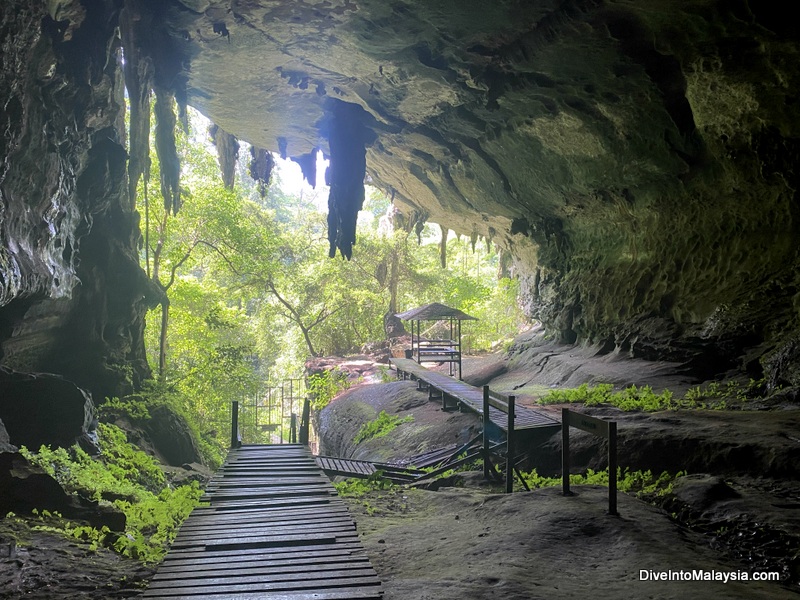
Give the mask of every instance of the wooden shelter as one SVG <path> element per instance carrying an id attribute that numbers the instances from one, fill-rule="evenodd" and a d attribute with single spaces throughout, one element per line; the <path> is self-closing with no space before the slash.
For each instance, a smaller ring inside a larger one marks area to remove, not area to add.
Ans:
<path id="1" fill-rule="evenodd" d="M 462 320 L 478 320 L 460 310 L 438 303 L 432 303 L 395 315 L 401 319 L 411 322 L 412 345 L 409 358 L 416 360 L 420 364 L 425 362 L 448 363 L 450 376 L 455 376 L 456 372 L 459 380 L 462 376 L 461 327 Z M 422 321 L 436 323 L 422 331 Z"/>

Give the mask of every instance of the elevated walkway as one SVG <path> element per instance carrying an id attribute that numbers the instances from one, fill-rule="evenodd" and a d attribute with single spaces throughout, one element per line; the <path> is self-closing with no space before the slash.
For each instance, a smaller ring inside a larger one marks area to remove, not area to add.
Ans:
<path id="1" fill-rule="evenodd" d="M 396 483 L 408 483 L 416 480 L 428 472 L 418 469 L 387 464 L 323 456 L 316 456 L 315 459 L 318 466 L 329 476 L 339 476 L 361 478 L 369 478 L 380 472 L 383 478 Z"/>
<path id="2" fill-rule="evenodd" d="M 441 395 L 443 408 L 448 408 L 448 399 L 455 401 L 458 406 L 481 415 L 483 414 L 483 390 L 470 385 L 464 382 L 426 368 L 411 359 L 391 358 L 390 363 L 397 371 L 400 378 L 418 380 L 428 386 L 429 392 L 434 389 Z M 515 431 L 542 429 L 551 429 L 555 431 L 561 429 L 561 422 L 542 412 L 523 406 L 516 406 Z M 508 428 L 508 414 L 494 407 L 489 408 L 489 420 L 507 434 Z"/>
<path id="3" fill-rule="evenodd" d="M 196 508 L 181 527 L 175 541 L 143 597 L 176 600 L 376 600 L 383 597 L 383 588 L 365 553 L 347 509 L 307 448 L 300 445 L 245 446 L 231 450 L 225 463 L 210 482 L 202 499 L 210 505 Z"/>

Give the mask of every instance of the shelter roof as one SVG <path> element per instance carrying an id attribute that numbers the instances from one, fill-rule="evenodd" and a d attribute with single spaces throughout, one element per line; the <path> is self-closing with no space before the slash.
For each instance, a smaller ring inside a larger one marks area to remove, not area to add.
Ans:
<path id="1" fill-rule="evenodd" d="M 450 307 L 440 303 L 432 303 L 401 313 L 395 315 L 403 320 L 438 320 L 452 318 L 459 320 L 479 320 L 469 315 L 458 309 Z"/>

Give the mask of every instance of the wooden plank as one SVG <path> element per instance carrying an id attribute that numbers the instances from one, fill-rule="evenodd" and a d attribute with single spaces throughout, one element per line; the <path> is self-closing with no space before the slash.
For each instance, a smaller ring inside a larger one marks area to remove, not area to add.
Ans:
<path id="1" fill-rule="evenodd" d="M 325 505 L 319 507 L 315 506 L 303 507 L 249 509 L 244 511 L 211 512 L 195 515 L 186 520 L 183 524 L 227 524 L 240 522 L 244 520 L 251 522 L 280 521 L 294 519 L 305 519 L 312 520 L 346 518 L 351 517 L 345 506 Z"/>
<path id="2" fill-rule="evenodd" d="M 609 434 L 609 422 L 602 419 L 569 410 L 563 413 L 568 420 L 568 425 L 608 439 Z"/>
<path id="3" fill-rule="evenodd" d="M 336 540 L 336 535 L 318 533 L 296 534 L 251 536 L 239 538 L 233 537 L 222 540 L 192 540 L 184 542 L 176 540 L 171 547 L 175 549 L 204 547 L 208 549 L 228 549 L 248 546 L 264 548 L 307 544 L 333 544 Z"/>
<path id="4" fill-rule="evenodd" d="M 232 529 L 227 532 L 224 528 L 197 531 L 179 532 L 175 539 L 175 544 L 181 544 L 193 541 L 205 541 L 206 545 L 214 543 L 220 539 L 227 540 L 235 538 L 242 540 L 253 537 L 274 536 L 282 535 L 287 531 L 291 531 L 293 536 L 299 536 L 309 532 L 320 534 L 347 534 L 355 530 L 355 525 L 351 519 L 349 523 L 341 523 L 323 524 L 317 523 L 305 525 L 292 525 L 288 527 L 284 523 L 273 527 L 261 525 L 253 527 Z"/>
<path id="5" fill-rule="evenodd" d="M 222 562 L 216 559 L 174 561 L 158 568 L 158 574 L 183 572 L 188 569 L 195 573 L 211 570 L 234 570 L 261 567 L 267 565 L 271 568 L 276 567 L 300 566 L 304 569 L 316 569 L 318 565 L 322 567 L 328 565 L 369 563 L 369 558 L 365 556 L 360 557 L 354 556 L 349 552 L 341 552 L 337 553 L 331 550 L 324 555 L 324 551 L 320 551 L 318 556 L 311 557 L 303 554 L 295 554 L 296 558 L 280 558 L 280 555 L 262 555 L 269 557 L 256 560 L 243 560 L 234 562 L 230 561 Z"/>
<path id="6" fill-rule="evenodd" d="M 152 598 L 168 598 L 172 600 L 212 600 L 266 600 L 380 600 L 383 596 L 379 587 L 373 586 L 357 588 L 351 587 L 343 591 L 330 589 L 301 592 L 261 592 L 257 597 L 250 593 L 241 593 L 231 592 L 220 594 L 206 593 L 201 596 L 195 595 L 186 595 L 182 593 L 166 596 L 162 594 L 156 595 L 145 593 L 143 597 Z"/>
<path id="7" fill-rule="evenodd" d="M 257 500 L 248 499 L 244 500 L 215 500 L 214 507 L 219 510 L 227 510 L 236 511 L 249 508 L 254 510 L 262 508 L 267 505 L 264 500 Z M 268 505 L 272 507 L 309 505 L 314 504 L 313 500 L 326 501 L 334 495 L 327 496 L 305 497 L 292 497 L 274 498 L 269 501 Z"/>
<path id="8" fill-rule="evenodd" d="M 300 573 L 304 578 L 309 571 L 309 564 L 279 565 L 272 565 L 256 564 L 247 566 L 240 566 L 235 569 L 225 568 L 210 569 L 200 572 L 194 569 L 183 569 L 166 572 L 161 570 L 153 577 L 152 581 L 173 581 L 196 580 L 201 572 L 203 579 L 238 577 L 257 577 L 263 580 L 269 580 L 278 575 L 294 574 L 295 578 Z M 313 568 L 313 573 L 321 577 L 323 575 L 334 578 L 348 575 L 354 572 L 363 573 L 368 570 L 370 574 L 375 574 L 368 560 L 359 561 L 324 563 L 316 563 Z"/>
<path id="9" fill-rule="evenodd" d="M 234 489 L 229 491 L 225 490 L 213 490 L 203 496 L 202 501 L 220 500 L 230 498 L 238 498 L 255 497 L 260 498 L 281 497 L 298 495 L 298 489 L 287 486 L 276 487 L 253 488 L 251 487 Z M 325 484 L 316 484 L 312 486 L 302 486 L 301 491 L 303 496 L 325 494 L 330 494 L 333 489 L 329 482 Z"/>
<path id="10" fill-rule="evenodd" d="M 284 526 L 294 526 L 324 523 L 332 524 L 345 523 L 352 523 L 350 516 L 344 512 L 339 515 L 325 515 L 315 516 L 311 515 L 303 517 L 298 515 L 281 518 L 270 516 L 262 518 L 247 518 L 246 523 L 250 526 Z M 194 520 L 185 522 L 180 529 L 182 533 L 186 531 L 205 531 L 228 530 L 241 524 L 244 520 L 239 518 L 235 520 Z"/>
<path id="11" fill-rule="evenodd" d="M 267 503 L 248 503 L 241 506 L 227 505 L 232 503 L 224 503 L 218 502 L 213 504 L 213 506 L 205 506 L 197 507 L 198 515 L 215 514 L 219 515 L 230 514 L 236 514 L 240 512 L 287 509 L 310 509 L 314 508 L 321 509 L 332 506 L 332 496 L 316 496 L 307 498 L 298 497 L 292 498 L 281 498 L 275 499 Z"/>
<path id="12" fill-rule="evenodd" d="M 250 577 L 238 578 L 234 577 L 179 581 L 153 581 L 148 589 L 167 596 L 177 593 L 186 594 L 200 594 L 205 595 L 211 593 L 240 592 L 294 591 L 311 590 L 321 588 L 339 588 L 356 587 L 381 584 L 371 568 L 341 574 L 346 576 L 336 577 L 328 573 L 307 573 L 303 579 L 298 580 L 297 576 L 293 574 L 282 576 L 272 576 L 268 580 L 258 577 Z"/>
<path id="13" fill-rule="evenodd" d="M 271 548 L 250 548 L 238 550 L 224 550 L 189 548 L 181 550 L 170 551 L 161 564 L 169 564 L 173 561 L 198 561 L 203 562 L 209 560 L 223 562 L 242 560 L 269 560 L 274 556 L 289 557 L 312 557 L 335 550 L 347 552 L 354 556 L 362 556 L 365 551 L 359 541 L 349 542 L 340 540 L 334 545 L 305 545 Z"/>
<path id="14" fill-rule="evenodd" d="M 206 488 L 206 493 L 213 491 L 253 487 L 263 488 L 274 487 L 292 487 L 314 485 L 330 485 L 329 480 L 321 474 L 311 477 L 270 479 L 266 478 L 242 478 L 209 484 Z"/>
<path id="15" fill-rule="evenodd" d="M 335 490 L 305 447 L 244 447 L 231 451 L 225 464 L 211 481 L 203 497 L 211 505 L 196 508 L 185 522 L 144 598 L 191 598 L 195 600 L 248 598 L 302 600 L 377 599 L 382 597 L 382 587 L 365 553 L 347 509 L 336 496 Z M 366 471 L 374 467 L 362 461 L 340 460 L 337 467 Z"/>

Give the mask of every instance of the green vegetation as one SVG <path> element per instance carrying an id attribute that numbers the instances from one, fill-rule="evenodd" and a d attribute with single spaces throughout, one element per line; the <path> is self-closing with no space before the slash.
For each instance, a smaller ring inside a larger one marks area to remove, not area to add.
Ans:
<path id="1" fill-rule="evenodd" d="M 638 410 L 651 412 L 656 411 L 686 409 L 710 409 L 721 410 L 732 407 L 730 402 L 735 401 L 741 404 L 763 391 L 764 381 L 750 380 L 749 384 L 743 386 L 735 381 L 722 385 L 714 382 L 703 388 L 699 386 L 689 390 L 683 398 L 676 399 L 670 390 L 665 390 L 659 394 L 655 393 L 650 386 L 631 386 L 615 393 L 612 384 L 599 384 L 591 387 L 587 384 L 571 389 L 552 390 L 539 399 L 539 404 L 581 403 L 586 406 L 611 405 L 626 411 Z"/>
<path id="2" fill-rule="evenodd" d="M 422 222 L 409 223 L 394 212 L 390 199 L 376 189 L 369 193 L 358 222 L 358 241 L 352 261 L 329 260 L 325 209 L 314 195 L 297 197 L 283 193 L 276 174 L 269 188 L 256 185 L 246 172 L 246 148 L 241 149 L 235 188 L 225 189 L 201 116 L 190 110 L 187 132 L 178 132 L 176 143 L 181 163 L 180 205 L 177 211 L 171 197 L 165 203 L 158 181 L 160 166 L 153 148 L 150 178 L 140 180 L 136 206 L 142 217 L 143 244 L 139 259 L 149 278 L 164 293 L 159 305 L 147 315 L 146 348 L 161 394 L 171 396 L 170 404 L 182 408 L 198 433 L 220 454 L 228 444 L 227 425 L 231 401 L 263 400 L 267 388 L 283 380 L 301 377 L 308 356 L 355 354 L 367 342 L 384 339 L 383 315 L 436 301 L 453 305 L 481 319 L 464 324 L 464 345 L 467 350 L 482 350 L 515 335 L 525 322 L 517 304 L 518 283 L 508 277 L 507 262 L 489 245 L 447 232 L 444 251 L 447 267 L 442 268 L 442 230 Z M 318 410 L 347 385 L 341 377 L 334 375 L 311 378 L 308 383 Z M 136 405 L 129 406 L 132 415 L 143 418 Z M 116 403 L 107 410 L 126 408 Z"/>
<path id="3" fill-rule="evenodd" d="M 361 498 L 370 493 L 377 490 L 382 491 L 394 489 L 396 486 L 390 481 L 384 477 L 383 471 L 377 471 L 367 479 L 353 478 L 349 478 L 334 484 L 339 496 L 345 498 Z"/>
<path id="4" fill-rule="evenodd" d="M 673 475 L 665 471 L 656 477 L 650 470 L 644 471 L 632 471 L 619 468 L 617 472 L 617 487 L 618 491 L 635 494 L 639 497 L 656 495 L 661 496 L 671 493 L 673 484 L 676 478 L 686 474 L 685 472 L 679 472 Z M 570 474 L 570 485 L 600 485 L 607 486 L 609 478 L 608 469 L 597 471 L 589 469 L 586 474 Z M 562 486 L 562 477 L 542 477 L 534 470 L 527 473 L 522 473 L 523 478 L 532 490 L 547 487 Z M 518 479 L 514 484 L 519 490 L 523 489 Z"/>
<path id="5" fill-rule="evenodd" d="M 683 401 L 692 407 L 722 409 L 734 407 L 736 403 L 743 404 L 749 400 L 764 394 L 766 386 L 766 380 L 762 378 L 758 380 L 750 379 L 746 385 L 736 381 L 730 381 L 724 384 L 713 382 L 704 387 L 698 386 L 688 389 Z"/>
<path id="6" fill-rule="evenodd" d="M 350 383 L 347 378 L 347 374 L 338 370 L 330 370 L 309 376 L 307 380 L 307 389 L 312 399 L 311 403 L 313 409 L 320 410 L 323 408 L 337 395 L 350 387 Z"/>
<path id="7" fill-rule="evenodd" d="M 79 493 L 99 502 L 113 505 L 125 514 L 127 521 L 125 535 L 118 536 L 109 531 L 107 527 L 97 528 L 86 525 L 77 525 L 67 521 L 50 519 L 49 530 L 87 541 L 91 546 L 106 545 L 125 555 L 140 559 L 146 562 L 156 562 L 163 557 L 180 524 L 197 504 L 202 493 L 196 483 L 174 489 L 167 486 L 165 478 L 156 461 L 128 442 L 124 431 L 112 425 L 99 423 L 101 455 L 99 459 L 94 459 L 76 445 L 69 449 L 42 447 L 36 454 L 25 448 L 20 449 L 28 460 L 43 469 L 57 480 L 68 493 Z M 41 517 L 59 517 L 42 511 Z"/>
<path id="8" fill-rule="evenodd" d="M 657 411 L 677 408 L 672 392 L 666 390 L 660 394 L 655 394 L 649 386 L 643 386 L 639 388 L 632 386 L 619 392 L 613 392 L 612 384 L 600 384 L 590 388 L 586 383 L 574 389 L 553 390 L 539 400 L 540 404 L 571 403 L 582 403 L 586 406 L 595 406 L 603 404 L 610 404 L 626 411 L 636 410 Z"/>
<path id="9" fill-rule="evenodd" d="M 402 418 L 392 415 L 388 415 L 385 411 L 381 411 L 376 419 L 362 425 L 353 440 L 356 445 L 367 440 L 383 437 L 390 433 L 402 423 L 412 422 L 414 419 L 412 414 Z"/>
<path id="10" fill-rule="evenodd" d="M 370 501 L 370 496 L 377 492 L 382 496 L 396 497 L 400 509 L 405 510 L 407 495 L 413 493 L 413 491 L 394 484 L 383 476 L 383 471 L 377 471 L 367 479 L 349 478 L 334 485 L 340 497 L 358 501 L 365 509 L 368 515 L 373 516 L 379 513 L 379 507 Z"/>

